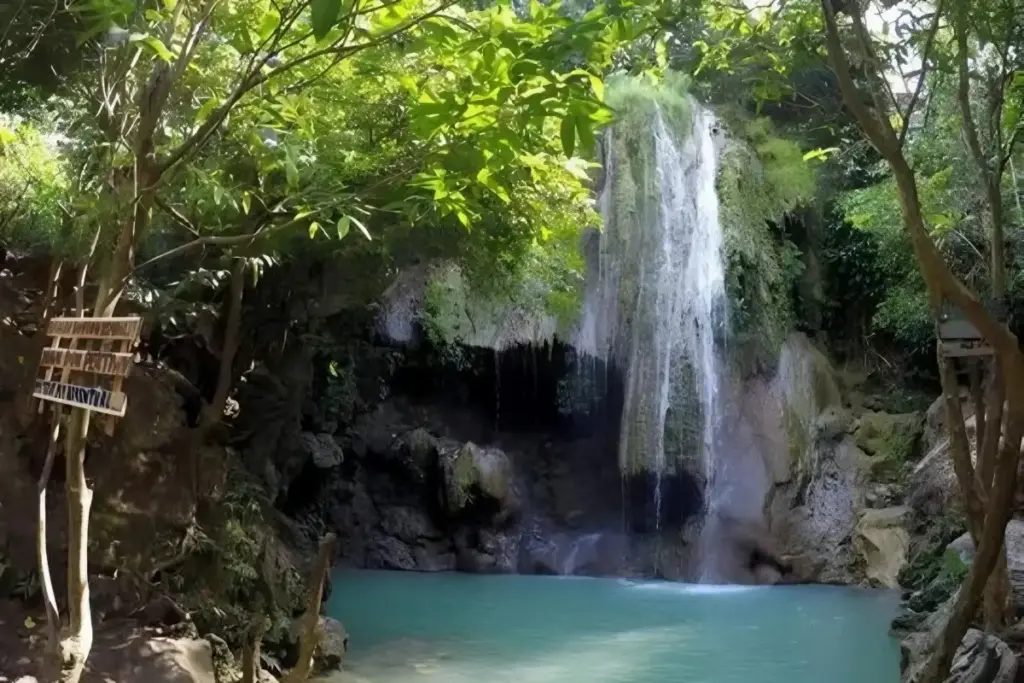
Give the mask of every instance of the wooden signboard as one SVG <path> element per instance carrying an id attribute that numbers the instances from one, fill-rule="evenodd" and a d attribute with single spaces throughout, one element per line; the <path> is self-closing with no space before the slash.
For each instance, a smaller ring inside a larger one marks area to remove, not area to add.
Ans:
<path id="1" fill-rule="evenodd" d="M 47 334 L 51 339 L 51 345 L 43 351 L 39 367 L 46 369 L 36 381 L 33 396 L 38 399 L 119 417 L 125 415 L 128 397 L 121 391 L 123 379 L 131 369 L 133 356 L 130 352 L 141 331 L 142 318 L 134 317 L 106 318 L 54 318 L 48 323 Z"/>
<path id="2" fill-rule="evenodd" d="M 981 333 L 966 316 L 963 311 L 957 308 L 945 303 L 938 320 L 938 334 L 941 354 L 946 357 L 981 357 L 993 355 L 993 350 L 985 341 Z"/>

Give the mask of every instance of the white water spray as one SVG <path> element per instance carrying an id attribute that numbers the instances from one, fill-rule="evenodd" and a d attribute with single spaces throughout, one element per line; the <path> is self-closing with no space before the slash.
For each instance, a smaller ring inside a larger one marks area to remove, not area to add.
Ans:
<path id="1" fill-rule="evenodd" d="M 725 280 L 722 233 L 716 189 L 717 153 L 714 137 L 716 125 L 711 114 L 693 103 L 690 129 L 680 135 L 668 125 L 662 109 L 655 109 L 646 147 L 652 154 L 636 153 L 636 140 L 627 140 L 616 147 L 618 131 L 610 131 L 605 138 L 605 180 L 599 203 L 605 222 L 587 290 L 582 319 L 574 345 L 582 352 L 614 361 L 624 379 L 624 399 L 619 446 L 620 466 L 624 472 L 644 471 L 653 474 L 656 524 L 660 525 L 663 500 L 662 479 L 680 464 L 666 458 L 666 445 L 683 457 L 699 457 L 705 482 L 705 498 L 709 519 L 722 501 L 717 476 L 720 469 L 719 437 L 722 427 L 721 393 L 725 320 Z M 678 378 L 691 373 L 700 413 L 700 430 L 694 443 L 700 453 L 681 453 L 682 443 L 666 443 L 666 417 L 679 399 Z M 617 202 L 632 202 L 626 211 Z"/>

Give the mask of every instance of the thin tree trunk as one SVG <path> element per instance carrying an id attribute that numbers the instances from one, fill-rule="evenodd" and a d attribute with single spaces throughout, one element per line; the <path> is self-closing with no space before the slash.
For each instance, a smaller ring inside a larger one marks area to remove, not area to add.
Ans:
<path id="1" fill-rule="evenodd" d="M 950 443 L 950 456 L 961 493 L 963 497 L 969 532 L 976 546 L 981 538 L 984 522 L 985 509 L 982 500 L 983 493 L 979 489 L 974 467 L 971 461 L 970 446 L 966 430 L 953 361 L 942 356 L 939 351 L 940 377 L 942 384 L 947 427 Z"/>
<path id="2" fill-rule="evenodd" d="M 320 616 L 320 610 L 325 582 L 331 567 L 331 561 L 336 538 L 333 533 L 329 533 L 321 540 L 317 557 L 313 566 L 308 585 L 308 599 L 305 613 L 301 619 L 300 641 L 299 646 L 300 654 L 295 667 L 285 677 L 281 683 L 305 683 L 311 672 L 314 654 L 318 639 L 317 634 Z"/>
<path id="3" fill-rule="evenodd" d="M 48 536 L 46 495 L 59 440 L 61 409 L 58 405 L 52 411 L 53 422 L 44 465 L 37 484 L 37 569 L 39 573 L 47 621 L 48 648 L 51 668 L 55 671 L 60 671 L 61 663 L 60 642 L 59 638 L 60 618 L 54 590 L 48 557 L 47 540 Z"/>
<path id="4" fill-rule="evenodd" d="M 955 653 L 973 618 L 989 578 L 996 566 L 999 556 L 1004 553 L 1004 538 L 1005 528 L 1012 514 L 1012 505 L 1017 483 L 1017 471 L 1024 420 L 1021 391 L 1016 387 L 1011 395 L 1005 442 L 1000 450 L 994 483 L 988 504 L 984 528 L 973 562 L 955 603 L 950 618 L 939 637 L 937 645 L 916 683 L 941 683 L 947 676 Z M 1013 364 L 1014 374 L 1012 380 L 1018 384 L 1024 380 L 1019 371 L 1019 364 Z"/>
<path id="5" fill-rule="evenodd" d="M 208 430 L 221 421 L 234 378 L 234 361 L 239 345 L 239 337 L 241 314 L 245 284 L 244 280 L 246 265 L 245 259 L 237 258 L 232 269 L 220 363 L 214 397 L 204 414 L 201 423 L 201 429 Z"/>
<path id="6" fill-rule="evenodd" d="M 259 683 L 260 679 L 259 674 L 261 669 L 260 660 L 260 645 L 266 626 L 266 621 L 263 615 L 256 615 L 247 635 L 246 641 L 243 645 L 242 683 Z"/>
<path id="7" fill-rule="evenodd" d="M 88 525 L 93 493 L 86 480 L 84 466 L 91 413 L 87 409 L 72 409 L 69 422 L 68 447 L 65 454 L 68 515 L 68 562 L 67 577 L 69 625 L 67 635 L 62 644 L 64 664 L 60 683 L 79 683 L 92 645 L 93 635 L 88 577 Z"/>

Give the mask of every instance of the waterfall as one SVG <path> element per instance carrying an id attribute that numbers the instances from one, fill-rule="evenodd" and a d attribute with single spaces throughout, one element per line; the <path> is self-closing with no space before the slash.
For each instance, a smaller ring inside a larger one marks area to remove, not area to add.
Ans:
<path id="1" fill-rule="evenodd" d="M 620 469 L 626 474 L 648 473 L 654 477 L 653 495 L 656 518 L 661 521 L 663 476 L 684 468 L 703 476 L 708 517 L 713 516 L 722 496 L 716 485 L 721 464 L 717 438 L 722 426 L 721 393 L 725 320 L 725 282 L 722 235 L 716 190 L 717 155 L 714 117 L 690 99 L 665 102 L 655 97 L 642 104 L 625 103 L 641 110 L 632 114 L 632 125 L 617 124 L 603 139 L 605 176 L 599 202 L 605 229 L 590 243 L 589 270 L 582 317 L 574 344 L 581 352 L 611 360 L 623 375 L 624 397 L 619 444 Z"/>

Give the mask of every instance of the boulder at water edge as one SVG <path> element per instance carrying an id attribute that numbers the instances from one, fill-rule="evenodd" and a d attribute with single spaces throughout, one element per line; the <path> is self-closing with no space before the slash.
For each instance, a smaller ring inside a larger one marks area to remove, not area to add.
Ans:
<path id="1" fill-rule="evenodd" d="M 853 542 L 855 548 L 865 565 L 865 575 L 872 584 L 880 587 L 895 589 L 899 588 L 898 575 L 906 563 L 910 540 L 905 524 L 909 514 L 909 509 L 901 506 L 878 509 L 867 509 L 862 512 L 854 531 Z"/>

